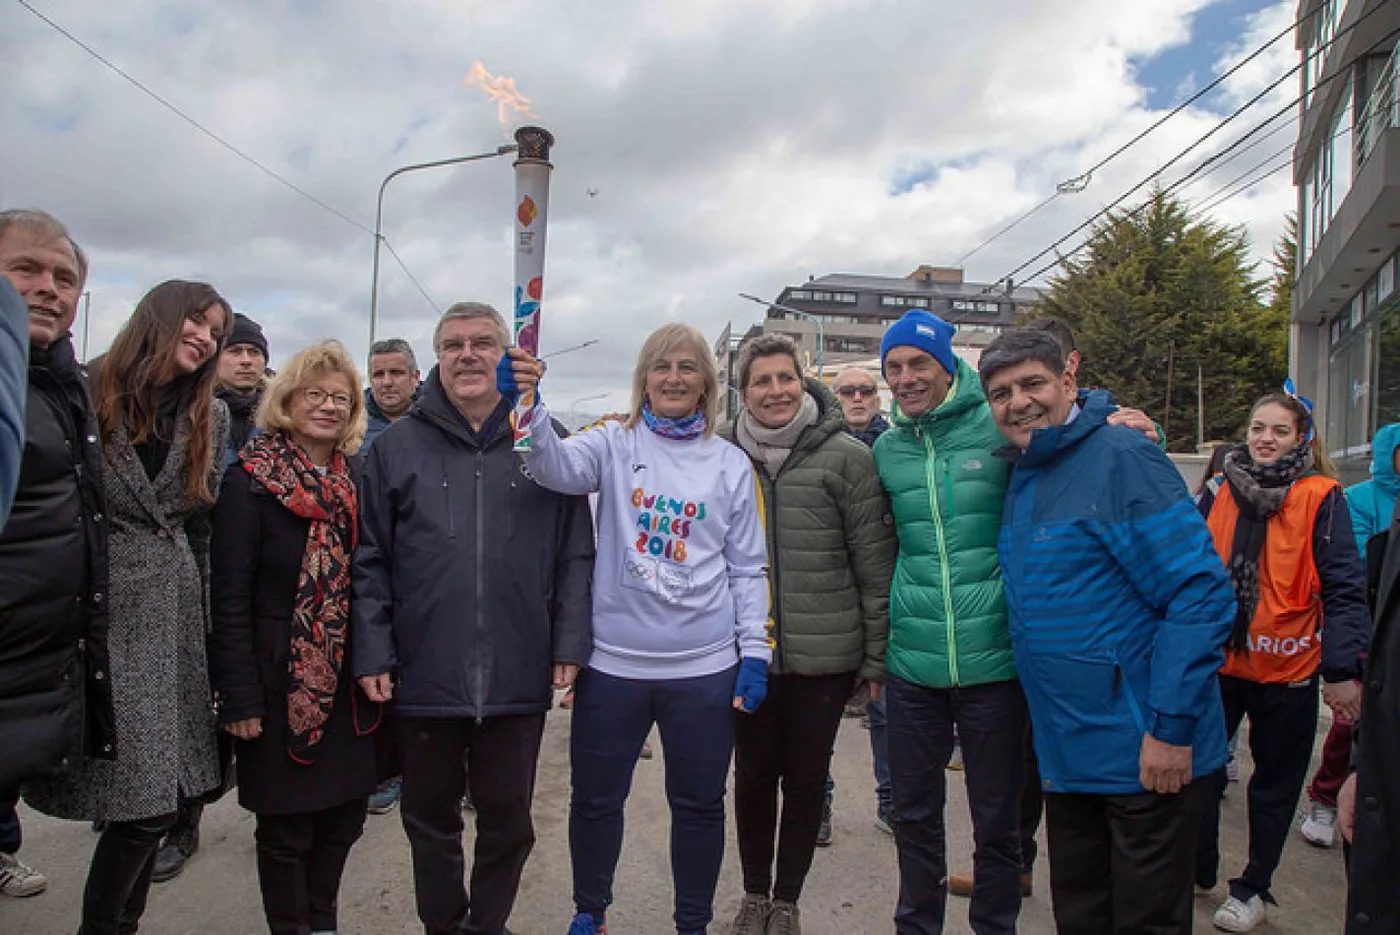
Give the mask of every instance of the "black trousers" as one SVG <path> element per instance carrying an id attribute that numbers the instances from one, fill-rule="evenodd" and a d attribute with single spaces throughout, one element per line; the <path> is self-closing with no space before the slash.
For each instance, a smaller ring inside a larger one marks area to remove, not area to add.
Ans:
<path id="1" fill-rule="evenodd" d="M 1222 675 L 1219 680 L 1226 721 L 1227 736 L 1234 734 L 1246 714 L 1250 720 L 1249 745 L 1255 768 L 1248 784 L 1249 860 L 1242 876 L 1231 880 L 1231 894 L 1244 901 L 1257 894 L 1272 903 L 1271 882 L 1289 835 L 1300 796 L 1306 782 L 1316 735 L 1319 698 L 1317 678 L 1295 685 L 1258 683 Z M 1196 883 L 1210 888 L 1218 882 L 1220 802 L 1228 782 L 1223 768 L 1209 778 L 1213 792 L 1202 817 L 1197 846 Z"/>
<path id="2" fill-rule="evenodd" d="M 825 798 L 832 748 L 854 680 L 854 672 L 823 676 L 775 675 L 768 679 L 768 695 L 755 713 L 735 716 L 735 813 L 745 892 L 796 903 L 812 861 Z M 776 884 L 774 880 L 775 833 L 777 840 Z M 777 803 L 780 784 L 782 792 L 781 820 Z"/>
<path id="3" fill-rule="evenodd" d="M 1146 792 L 1128 795 L 1047 794 L 1045 798 L 1053 907 L 1058 935 L 1181 935 L 1192 931 L 1193 904 L 1192 877 L 1195 833 L 1212 787 L 1206 779 L 1198 779 L 1175 796 Z"/>
<path id="4" fill-rule="evenodd" d="M 1036 836 L 1041 823 L 1044 809 L 1044 796 L 1038 764 L 1038 758 L 1035 752 L 1032 727 L 1028 719 L 1025 744 L 1025 781 L 1020 800 L 1020 814 L 1019 823 L 1021 843 L 1021 869 L 1023 874 L 1031 874 L 1038 851 Z"/>
<path id="5" fill-rule="evenodd" d="M 947 892 L 946 835 L 945 831 L 946 773 L 956 728 L 964 756 L 966 783 L 974 830 L 974 883 L 969 913 L 970 926 L 977 935 L 1008 935 L 1015 932 L 1021 904 L 1019 881 L 1021 866 L 1019 815 L 1024 783 L 1027 707 L 1020 683 L 1015 680 L 955 689 L 932 689 L 891 676 L 886 684 L 891 777 L 900 881 L 900 892 L 895 917 L 897 935 L 938 935 L 943 931 Z"/>
<path id="6" fill-rule="evenodd" d="M 147 819 L 107 823 L 95 848 L 83 896 L 82 922 L 78 935 L 129 935 L 136 932 L 147 901 L 156 854 L 163 838 L 176 821 L 176 813 Z"/>
<path id="7" fill-rule="evenodd" d="M 518 891 L 522 871 L 535 840 L 530 811 L 545 717 L 544 713 L 483 719 L 402 717 L 404 764 L 401 811 L 404 828 L 411 844 L 417 909 L 427 935 L 502 935 Z M 469 891 L 464 885 L 465 865 L 462 841 L 464 822 L 460 803 L 469 777 L 477 831 Z"/>
<path id="8" fill-rule="evenodd" d="M 336 930 L 339 886 L 350 849 L 361 836 L 367 811 L 367 800 L 359 799 L 317 812 L 277 815 L 258 815 L 255 836 L 259 881 L 267 923 L 271 935 L 305 935 Z"/>

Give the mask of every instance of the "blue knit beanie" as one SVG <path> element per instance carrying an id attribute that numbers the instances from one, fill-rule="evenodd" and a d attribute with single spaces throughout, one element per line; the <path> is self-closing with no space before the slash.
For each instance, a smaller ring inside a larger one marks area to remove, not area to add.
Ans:
<path id="1" fill-rule="evenodd" d="M 885 360 L 891 349 L 901 346 L 913 346 L 926 352 L 936 360 L 952 378 L 958 373 L 957 359 L 952 348 L 952 338 L 957 328 L 933 313 L 920 309 L 911 309 L 885 331 L 881 344 L 881 364 L 883 373 Z"/>

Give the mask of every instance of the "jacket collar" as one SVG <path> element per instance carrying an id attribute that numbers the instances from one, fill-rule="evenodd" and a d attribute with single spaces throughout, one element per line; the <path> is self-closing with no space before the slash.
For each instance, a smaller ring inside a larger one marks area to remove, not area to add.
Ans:
<path id="1" fill-rule="evenodd" d="M 792 449 L 794 457 L 817 448 L 833 435 L 844 431 L 845 423 L 839 401 L 829 387 L 817 379 L 808 376 L 803 378 L 804 392 L 814 398 L 818 408 L 817 421 L 802 432 Z M 719 434 L 728 441 L 737 444 L 736 436 L 737 418 L 723 427 Z"/>
<path id="2" fill-rule="evenodd" d="M 934 425 L 955 419 L 986 403 L 986 399 L 977 374 L 967 362 L 958 357 L 958 368 L 946 397 L 938 406 L 916 418 L 911 418 L 900 411 L 897 400 L 891 402 L 891 420 L 895 427 L 908 431 L 917 429 L 930 430 Z"/>
<path id="3" fill-rule="evenodd" d="M 495 418 L 504 406 L 508 413 L 511 403 L 503 397 L 498 404 L 496 410 L 483 426 L 483 430 L 495 427 L 489 438 L 471 431 L 466 420 L 447 397 L 441 383 L 438 369 L 435 365 L 419 388 L 417 397 L 407 414 L 427 422 L 446 434 L 458 439 L 474 448 L 483 449 L 491 446 L 503 437 L 512 437 L 509 418 Z"/>
<path id="4" fill-rule="evenodd" d="M 1088 391 L 1080 390 L 1076 402 L 1081 409 L 1076 418 L 1066 424 L 1034 430 L 1029 445 L 1016 463 L 1029 467 L 1040 466 L 1056 459 L 1064 452 L 1073 447 L 1107 424 L 1107 417 L 1116 408 L 1111 397 L 1107 392 L 1099 390 Z"/>

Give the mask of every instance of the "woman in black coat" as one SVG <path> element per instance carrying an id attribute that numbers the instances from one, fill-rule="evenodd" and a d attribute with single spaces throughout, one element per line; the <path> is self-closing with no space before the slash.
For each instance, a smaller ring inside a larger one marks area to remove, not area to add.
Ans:
<path id="1" fill-rule="evenodd" d="M 273 935 L 299 935 L 335 931 L 338 888 L 349 850 L 362 833 L 368 798 L 376 783 L 374 742 L 370 736 L 380 712 L 358 689 L 348 667 L 350 563 L 358 532 L 358 500 L 347 454 L 357 450 L 366 427 L 360 380 L 344 347 L 328 341 L 296 354 L 267 388 L 257 422 L 264 432 L 245 448 L 226 474 L 214 513 L 211 670 L 223 728 L 238 739 L 236 757 L 240 804 L 257 815 L 256 844 L 259 877 L 267 923 Z"/>

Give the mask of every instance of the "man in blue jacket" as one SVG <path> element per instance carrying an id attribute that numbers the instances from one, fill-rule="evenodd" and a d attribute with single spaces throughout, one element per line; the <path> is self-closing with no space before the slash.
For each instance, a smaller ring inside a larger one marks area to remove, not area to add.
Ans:
<path id="1" fill-rule="evenodd" d="M 1053 904 L 1059 934 L 1191 931 L 1195 828 L 1210 791 L 1201 779 L 1224 765 L 1227 750 L 1217 676 L 1235 607 L 1230 582 L 1176 468 L 1142 433 L 1106 424 L 1114 403 L 1103 391 L 1080 394 L 1057 341 L 1045 332 L 1023 330 L 1003 334 L 983 351 L 978 369 L 997 425 L 1019 454 L 1008 489 L 999 544 L 1014 655 L 1030 709 L 1046 802 Z"/>

